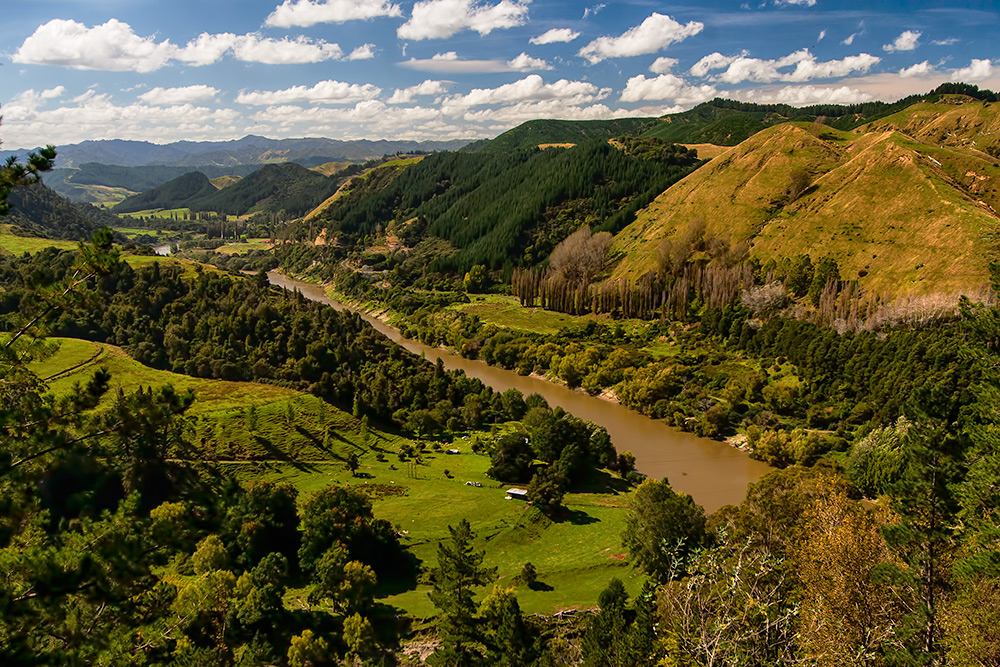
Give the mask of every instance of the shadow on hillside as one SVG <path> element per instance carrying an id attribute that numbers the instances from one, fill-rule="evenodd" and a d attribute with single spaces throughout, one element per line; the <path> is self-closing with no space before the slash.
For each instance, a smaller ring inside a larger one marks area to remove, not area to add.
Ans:
<path id="1" fill-rule="evenodd" d="M 588 525 L 600 522 L 600 519 L 594 517 L 581 510 L 575 509 L 567 509 L 558 519 L 559 523 L 567 522 L 573 525 Z"/>
<path id="2" fill-rule="evenodd" d="M 632 486 L 627 481 L 604 470 L 593 471 L 590 476 L 577 487 L 573 489 L 573 493 L 623 494 L 628 492 Z"/>
<path id="3" fill-rule="evenodd" d="M 277 447 L 268 439 L 260 435 L 254 435 L 253 439 L 258 446 L 264 449 L 272 460 L 277 460 L 285 462 L 291 465 L 301 472 L 316 472 L 318 469 L 313 465 L 301 461 L 291 456 L 285 451 Z"/>

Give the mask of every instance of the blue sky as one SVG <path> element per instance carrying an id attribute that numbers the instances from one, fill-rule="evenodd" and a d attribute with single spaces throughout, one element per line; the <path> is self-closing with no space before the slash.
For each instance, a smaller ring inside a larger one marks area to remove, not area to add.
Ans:
<path id="1" fill-rule="evenodd" d="M 682 3 L 648 1 L 588 3 L 534 0 L 37 0 L 12 4 L 0 26 L 1 141 L 7 149 L 115 138 L 168 142 L 180 140 L 233 139 L 252 133 L 273 137 L 325 136 L 334 138 L 445 139 L 490 137 L 533 117 L 589 119 L 657 115 L 683 110 L 716 96 L 796 105 L 896 99 L 956 79 L 1000 90 L 1000 12 L 993 1 L 958 3 L 820 0 L 711 0 Z"/>

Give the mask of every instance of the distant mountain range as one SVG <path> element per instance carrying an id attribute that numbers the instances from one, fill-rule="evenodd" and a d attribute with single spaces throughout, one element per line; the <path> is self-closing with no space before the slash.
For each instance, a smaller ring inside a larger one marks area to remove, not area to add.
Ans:
<path id="1" fill-rule="evenodd" d="M 342 141 L 324 138 L 274 139 L 250 135 L 239 140 L 215 142 L 178 142 L 163 145 L 139 141 L 111 140 L 89 141 L 57 147 L 56 168 L 44 178 L 46 184 L 61 195 L 75 202 L 98 203 L 114 203 L 134 194 L 147 191 L 191 171 L 200 171 L 210 178 L 225 176 L 245 177 L 263 165 L 292 162 L 309 169 L 330 163 L 359 162 L 399 153 L 450 151 L 465 147 L 470 141 L 376 141 L 368 140 Z M 29 150 L 0 151 L 0 161 L 15 155 L 22 160 Z"/>
<path id="2" fill-rule="evenodd" d="M 88 141 L 57 147 L 58 155 L 56 163 L 59 168 L 75 168 L 85 163 L 127 166 L 179 166 L 184 167 L 258 165 L 270 163 L 295 162 L 308 168 L 332 161 L 362 161 L 400 152 L 457 150 L 472 140 L 440 141 L 407 141 L 367 140 L 345 141 L 323 138 L 275 139 L 252 135 L 237 140 L 213 142 L 198 142 L 184 141 L 161 145 L 143 141 L 111 140 Z M 6 159 L 12 155 L 23 157 L 29 150 L 0 151 L 0 159 Z"/>

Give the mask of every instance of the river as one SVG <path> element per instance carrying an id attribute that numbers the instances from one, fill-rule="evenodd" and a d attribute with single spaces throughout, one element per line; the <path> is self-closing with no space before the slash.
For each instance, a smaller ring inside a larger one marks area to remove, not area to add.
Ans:
<path id="1" fill-rule="evenodd" d="M 766 464 L 751 459 L 743 452 L 724 443 L 699 437 L 677 430 L 622 406 L 554 383 L 505 370 L 403 337 L 398 330 L 367 314 L 359 313 L 363 319 L 389 338 L 414 354 L 424 355 L 430 362 L 440 358 L 447 369 L 464 371 L 468 376 L 477 378 L 498 392 L 514 387 L 524 394 L 539 393 L 553 407 L 561 407 L 572 414 L 605 427 L 619 452 L 629 450 L 636 456 L 637 470 L 656 479 L 668 478 L 674 489 L 689 494 L 710 513 L 727 504 L 737 504 L 745 498 L 748 485 L 770 469 Z M 321 287 L 292 279 L 278 272 L 268 272 L 271 284 L 300 292 L 308 299 L 330 305 L 338 310 L 356 310 L 328 297 Z"/>

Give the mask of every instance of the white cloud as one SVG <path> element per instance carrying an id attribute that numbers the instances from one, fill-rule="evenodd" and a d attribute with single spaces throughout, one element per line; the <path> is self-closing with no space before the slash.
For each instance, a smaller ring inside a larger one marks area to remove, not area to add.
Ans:
<path id="1" fill-rule="evenodd" d="M 822 41 L 826 36 L 827 32 L 824 28 L 819 34 L 817 40 L 817 42 Z"/>
<path id="2" fill-rule="evenodd" d="M 442 106 L 446 109 L 456 107 L 466 108 L 471 107 L 529 101 L 563 100 L 577 106 L 594 102 L 606 98 L 612 90 L 608 88 L 599 89 L 595 85 L 587 82 L 562 79 L 551 84 L 545 84 L 541 76 L 532 74 L 518 81 L 489 89 L 474 89 L 467 94 L 448 98 Z"/>
<path id="3" fill-rule="evenodd" d="M 933 66 L 926 60 L 922 62 L 915 64 L 907 68 L 903 68 L 899 70 L 899 77 L 906 78 L 924 76 L 930 73 L 934 70 Z"/>
<path id="4" fill-rule="evenodd" d="M 447 38 L 466 29 L 471 29 L 485 36 L 494 30 L 516 27 L 524 24 L 527 17 L 529 0 L 502 0 L 494 5 L 482 5 L 470 0 L 419 0 L 413 7 L 410 19 L 397 29 L 397 36 L 402 39 L 418 40 Z"/>
<path id="5" fill-rule="evenodd" d="M 60 85 L 53 88 L 44 90 L 40 93 L 40 97 L 47 100 L 50 99 L 54 99 L 62 96 L 65 92 L 65 86 Z"/>
<path id="6" fill-rule="evenodd" d="M 584 9 L 583 15 L 582 19 L 586 19 L 590 16 L 596 15 L 606 7 L 606 4 L 600 3 Z"/>
<path id="7" fill-rule="evenodd" d="M 802 6 L 811 7 L 816 4 L 817 0 L 775 0 L 774 4 L 777 6 L 789 5 L 794 6 Z"/>
<path id="8" fill-rule="evenodd" d="M 99 70 L 149 72 L 163 67 L 172 57 L 177 48 L 168 41 L 157 42 L 151 37 L 141 37 L 135 34 L 129 25 L 115 19 L 91 28 L 72 20 L 53 19 L 37 28 L 23 43 L 12 57 L 13 63 L 53 65 L 85 70 Z"/>
<path id="9" fill-rule="evenodd" d="M 237 38 L 232 50 L 234 57 L 243 61 L 270 64 L 306 64 L 339 59 L 344 55 L 339 45 L 322 41 L 313 42 L 302 35 L 293 40 L 286 38 L 279 40 L 271 38 L 262 38 L 252 33 Z"/>
<path id="10" fill-rule="evenodd" d="M 138 96 L 140 100 L 148 104 L 160 106 L 165 105 L 173 105 L 202 102 L 213 99 L 220 91 L 213 87 L 201 84 L 183 87 L 168 88 L 156 87 Z"/>
<path id="11" fill-rule="evenodd" d="M 718 52 L 711 53 L 703 57 L 689 69 L 689 73 L 695 76 L 702 77 L 706 76 L 710 71 L 724 68 L 748 55 L 748 51 L 743 51 L 741 54 L 733 56 L 725 56 Z"/>
<path id="12" fill-rule="evenodd" d="M 938 40 L 932 41 L 932 44 L 938 46 L 947 46 L 955 44 L 961 41 L 957 38 L 951 37 L 953 38 L 949 38 Z"/>
<path id="13" fill-rule="evenodd" d="M 665 57 L 660 57 L 655 60 L 648 70 L 657 74 L 665 74 L 670 73 L 673 67 L 677 65 L 678 61 L 677 59 Z"/>
<path id="14" fill-rule="evenodd" d="M 413 58 L 399 63 L 399 65 L 410 69 L 435 73 L 495 73 L 512 71 L 510 65 L 501 60 L 466 60 L 459 57 L 455 51 L 443 53 L 439 53 L 428 59 L 419 59 Z"/>
<path id="15" fill-rule="evenodd" d="M 817 61 L 808 49 L 802 49 L 780 59 L 770 60 L 751 58 L 744 54 L 737 56 L 724 56 L 718 53 L 708 54 L 691 68 L 690 72 L 697 76 L 706 76 L 710 71 L 721 69 L 726 70 L 711 80 L 734 84 L 750 81 L 767 83 L 776 81 L 802 82 L 814 79 L 842 77 L 855 72 L 868 72 L 872 66 L 880 62 L 880 58 L 866 53 L 846 57 L 840 60 Z M 793 67 L 792 71 L 781 71 Z"/>
<path id="16" fill-rule="evenodd" d="M 236 98 L 236 103 L 259 106 L 287 104 L 297 102 L 307 102 L 317 104 L 341 104 L 372 100 L 376 98 L 381 92 L 380 88 L 371 84 L 351 84 L 330 80 L 318 82 L 313 87 L 295 86 L 283 90 L 269 91 L 241 92 Z"/>
<path id="17" fill-rule="evenodd" d="M 417 96 L 427 96 L 440 95 L 447 92 L 447 84 L 441 81 L 437 81 L 428 79 L 419 84 L 403 89 L 396 89 L 387 102 L 390 104 L 404 104 L 409 103 Z"/>
<path id="18" fill-rule="evenodd" d="M 167 40 L 157 43 L 153 37 L 139 37 L 128 24 L 113 19 L 92 28 L 72 20 L 53 20 L 41 26 L 27 38 L 11 59 L 17 63 L 51 65 L 87 70 L 150 72 L 161 68 L 173 61 L 179 61 L 196 67 L 215 63 L 228 53 L 243 61 L 270 64 L 302 64 L 342 58 L 343 53 L 339 45 L 321 40 L 313 41 L 303 36 L 282 39 L 264 38 L 256 34 L 237 35 L 230 33 L 211 34 L 203 33 L 182 48 Z"/>
<path id="19" fill-rule="evenodd" d="M 194 66 L 203 66 L 215 63 L 234 47 L 238 39 L 237 35 L 230 33 L 215 34 L 203 33 L 188 43 L 185 47 L 178 49 L 174 57 L 178 60 Z"/>
<path id="20" fill-rule="evenodd" d="M 403 15 L 399 5 L 392 4 L 384 0 L 286 0 L 265 19 L 265 25 L 275 27 L 308 27 L 320 23 L 342 23 L 347 21 L 369 19 L 377 17 L 398 17 Z"/>
<path id="21" fill-rule="evenodd" d="M 368 43 L 354 49 L 347 57 L 347 60 L 353 61 L 358 60 L 365 60 L 374 58 L 375 52 L 375 44 Z"/>
<path id="22" fill-rule="evenodd" d="M 883 50 L 889 53 L 900 51 L 907 51 L 914 50 L 918 45 L 918 40 L 921 35 L 921 31 L 914 31 L 908 30 L 901 33 L 892 43 L 883 45 Z"/>
<path id="23" fill-rule="evenodd" d="M 954 70 L 952 74 L 954 80 L 970 83 L 980 81 L 990 77 L 993 72 L 992 62 L 988 59 L 972 59 L 970 65 L 964 68 Z"/>
<path id="24" fill-rule="evenodd" d="M 511 60 L 507 61 L 507 65 L 513 70 L 518 71 L 545 70 L 550 70 L 553 68 L 543 59 L 534 58 L 523 52 Z"/>
<path id="25" fill-rule="evenodd" d="M 853 104 L 870 101 L 874 99 L 872 95 L 848 86 L 828 87 L 809 85 L 787 86 L 779 88 L 763 88 L 740 91 L 734 94 L 743 101 L 762 103 L 783 103 L 798 107 L 819 104 Z"/>
<path id="26" fill-rule="evenodd" d="M 842 44 L 847 45 L 849 46 L 853 44 L 854 40 L 857 35 L 857 33 L 853 33 L 850 35 L 842 41 Z"/>
<path id="27" fill-rule="evenodd" d="M 544 45 L 554 43 L 567 43 L 573 41 L 579 37 L 580 33 L 568 28 L 558 28 L 549 30 L 542 34 L 531 38 L 529 42 L 535 45 Z"/>
<path id="28" fill-rule="evenodd" d="M 670 100 L 679 105 L 687 105 L 696 104 L 710 100 L 717 96 L 718 92 L 714 87 L 709 85 L 693 86 L 683 79 L 673 74 L 663 74 L 656 77 L 647 79 L 643 74 L 629 78 L 620 99 L 624 102 L 655 101 Z"/>
<path id="29" fill-rule="evenodd" d="M 40 95 L 31 91 L 26 91 L 4 106 L 4 137 L 6 145 L 12 147 L 30 147 L 52 143 L 58 145 L 88 140 L 115 138 L 164 142 L 185 139 L 227 139 L 241 137 L 235 123 L 240 113 L 229 109 L 214 109 L 186 104 L 163 106 L 154 106 L 137 103 L 120 106 L 113 103 L 108 96 L 89 91 L 75 99 L 71 104 L 50 110 L 39 108 Z"/>
<path id="30" fill-rule="evenodd" d="M 618 37 L 601 36 L 583 47 L 577 54 L 588 60 L 592 65 L 609 58 L 634 56 L 658 52 L 675 42 L 681 41 L 702 31 L 704 26 L 701 22 L 692 21 L 683 26 L 669 16 L 654 12 L 639 25 L 631 28 Z"/>

